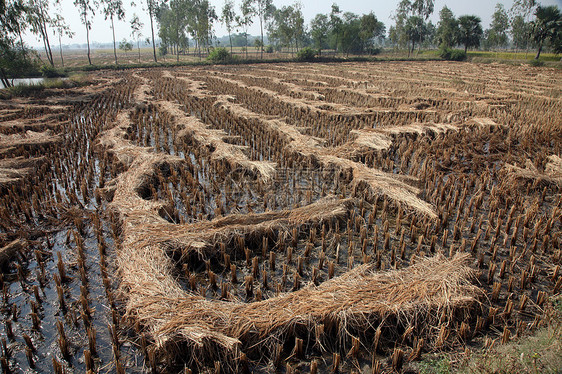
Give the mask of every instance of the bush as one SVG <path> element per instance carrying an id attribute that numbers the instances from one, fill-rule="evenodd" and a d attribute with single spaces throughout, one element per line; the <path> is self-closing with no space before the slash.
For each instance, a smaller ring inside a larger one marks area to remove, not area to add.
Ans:
<path id="1" fill-rule="evenodd" d="M 306 47 L 302 49 L 297 53 L 297 60 L 300 61 L 313 61 L 317 54 L 317 50 L 313 49 L 309 47 Z"/>
<path id="2" fill-rule="evenodd" d="M 274 49 L 272 45 L 267 45 L 265 48 L 265 52 L 268 53 L 273 53 Z"/>
<path id="3" fill-rule="evenodd" d="M 377 47 L 370 47 L 366 49 L 366 53 L 369 55 L 377 55 L 381 53 L 382 51 L 382 49 Z"/>
<path id="4" fill-rule="evenodd" d="M 227 63 L 232 61 L 232 57 L 230 53 L 227 49 L 223 47 L 219 47 L 212 50 L 209 54 L 207 58 L 207 60 L 208 60 L 214 63 Z"/>
<path id="5" fill-rule="evenodd" d="M 55 68 L 49 65 L 44 65 L 40 67 L 40 70 L 43 76 L 43 77 L 50 78 L 54 78 L 62 76 Z"/>
<path id="6" fill-rule="evenodd" d="M 447 48 L 442 48 L 439 53 L 440 57 L 446 60 L 453 61 L 462 61 L 466 60 L 467 56 L 467 54 L 462 50 Z"/>
<path id="7" fill-rule="evenodd" d="M 540 67 L 544 66 L 544 61 L 542 61 L 537 59 L 533 59 L 529 61 L 529 64 L 534 67 Z"/>

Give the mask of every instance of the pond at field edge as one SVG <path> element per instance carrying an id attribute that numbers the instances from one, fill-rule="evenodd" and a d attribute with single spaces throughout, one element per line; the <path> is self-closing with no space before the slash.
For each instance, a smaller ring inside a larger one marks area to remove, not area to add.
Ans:
<path id="1" fill-rule="evenodd" d="M 65 78 L 50 78 L 40 77 L 36 77 L 34 78 L 19 78 L 11 79 L 10 81 L 14 86 L 23 85 L 35 85 L 43 83 L 60 79 L 64 80 L 69 78 L 63 77 Z M 4 82 L 0 81 L 0 89 L 6 88 L 3 83 Z"/>

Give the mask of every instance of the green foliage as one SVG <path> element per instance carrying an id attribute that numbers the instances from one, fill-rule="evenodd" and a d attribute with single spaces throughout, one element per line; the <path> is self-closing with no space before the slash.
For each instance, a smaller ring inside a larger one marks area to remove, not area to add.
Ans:
<path id="1" fill-rule="evenodd" d="M 536 331 L 531 335 L 522 337 L 503 345 L 497 345 L 491 349 L 473 356 L 459 368 L 458 372 L 470 374 L 475 373 L 524 373 L 559 374 L 562 367 L 562 309 L 560 305 L 561 296 L 551 299 L 545 310 L 544 321 L 546 326 Z"/>
<path id="2" fill-rule="evenodd" d="M 315 50 L 309 47 L 305 47 L 300 50 L 297 54 L 297 60 L 300 61 L 313 61 L 315 58 L 317 54 L 317 50 Z"/>
<path id="3" fill-rule="evenodd" d="M 304 26 L 304 19 L 301 7 L 298 3 L 292 6 L 284 6 L 274 11 L 272 20 L 269 25 L 269 39 L 278 45 L 285 47 L 290 47 L 294 46 L 298 49 L 299 45 L 303 46 L 305 33 Z"/>
<path id="4" fill-rule="evenodd" d="M 232 62 L 233 59 L 230 53 L 227 49 L 223 47 L 218 47 L 220 48 L 214 48 L 209 54 L 207 58 L 208 61 L 215 63 L 227 63 Z"/>
<path id="5" fill-rule="evenodd" d="M 544 61 L 537 59 L 533 59 L 529 61 L 529 65 L 530 65 L 534 67 L 540 67 L 544 66 Z"/>
<path id="6" fill-rule="evenodd" d="M 268 53 L 273 53 L 274 51 L 274 49 L 272 45 L 267 45 L 265 48 L 265 52 Z"/>
<path id="7" fill-rule="evenodd" d="M 318 14 L 311 20 L 310 27 L 310 34 L 314 43 L 314 46 L 320 51 L 328 46 L 327 42 L 330 28 L 328 15 L 322 14 Z"/>
<path id="8" fill-rule="evenodd" d="M 55 78 L 61 76 L 61 75 L 57 70 L 57 69 L 49 65 L 42 65 L 40 68 L 41 73 L 43 77 L 50 78 Z"/>
<path id="9" fill-rule="evenodd" d="M 370 55 L 379 55 L 382 51 L 382 49 L 377 47 L 371 47 L 367 49 L 366 48 L 366 53 Z"/>
<path id="10" fill-rule="evenodd" d="M 539 6 L 535 11 L 536 19 L 532 24 L 532 35 L 534 40 L 538 46 L 538 51 L 536 57 L 537 60 L 540 56 L 541 51 L 545 42 L 550 42 L 553 50 L 557 53 L 562 52 L 562 15 L 557 6 L 551 6 L 543 7 Z"/>
<path id="11" fill-rule="evenodd" d="M 483 33 L 481 25 L 481 21 L 479 17 L 472 15 L 465 15 L 458 18 L 460 33 L 458 43 L 465 45 L 465 52 L 470 48 L 479 46 Z"/>
<path id="12" fill-rule="evenodd" d="M 438 46 L 445 48 L 449 48 L 456 45 L 460 32 L 459 28 L 458 23 L 452 11 L 448 8 L 445 5 L 440 12 L 440 18 L 436 34 Z"/>
<path id="13" fill-rule="evenodd" d="M 13 78 L 32 75 L 39 73 L 40 60 L 37 54 L 33 51 L 23 48 L 20 46 L 12 46 L 9 42 L 5 43 L 0 39 L 0 78 L 6 87 L 12 86 L 11 85 L 10 79 Z"/>
<path id="14" fill-rule="evenodd" d="M 419 370 L 420 374 L 447 374 L 451 373 L 451 364 L 449 358 L 445 356 L 442 357 L 426 358 L 419 363 Z"/>
<path id="15" fill-rule="evenodd" d="M 78 75 L 68 79 L 50 79 L 40 83 L 21 84 L 8 88 L 7 91 L 3 97 L 7 98 L 16 97 L 29 96 L 47 89 L 64 89 L 84 86 L 90 84 L 90 82 L 82 76 Z"/>
<path id="16" fill-rule="evenodd" d="M 384 37 L 386 30 L 384 23 L 380 22 L 372 11 L 367 14 L 359 15 L 349 12 L 344 13 L 342 18 L 339 16 L 340 12 L 338 7 L 334 3 L 331 15 L 319 14 L 311 21 L 310 28 L 310 36 L 314 47 L 318 50 L 318 54 L 321 55 L 321 51 L 331 45 L 335 50 L 350 54 L 360 54 L 376 52 L 375 43 Z"/>
<path id="17" fill-rule="evenodd" d="M 509 28 L 509 18 L 507 13 L 503 5 L 499 3 L 497 3 L 488 32 L 488 36 L 487 41 L 490 47 L 503 47 L 507 45 L 508 41 L 508 37 L 507 32 Z"/>
<path id="18" fill-rule="evenodd" d="M 123 39 L 119 44 L 119 49 L 123 50 L 125 52 L 131 51 L 133 49 L 133 45 L 132 43 L 127 41 L 128 40 Z"/>
<path id="19" fill-rule="evenodd" d="M 439 56 L 444 59 L 446 60 L 453 61 L 462 61 L 466 60 L 467 56 L 466 52 L 462 50 L 447 48 L 441 48 L 439 52 Z"/>
<path id="20" fill-rule="evenodd" d="M 530 39 L 531 31 L 530 23 L 525 21 L 524 16 L 518 15 L 512 19 L 511 24 L 511 32 L 513 43 L 517 49 L 525 49 L 528 47 Z"/>

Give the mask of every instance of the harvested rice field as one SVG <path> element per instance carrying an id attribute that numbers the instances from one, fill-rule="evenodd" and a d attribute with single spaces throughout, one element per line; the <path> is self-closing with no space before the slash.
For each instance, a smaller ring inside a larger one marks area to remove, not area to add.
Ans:
<path id="1" fill-rule="evenodd" d="M 83 88 L 46 90 L 29 97 L 0 100 L 0 265 L 1 365 L 3 372 L 108 373 L 222 372 L 347 373 L 416 372 L 422 355 L 439 352 L 461 357 L 505 343 L 539 329 L 548 317 L 551 297 L 562 292 L 562 74 L 554 69 L 444 62 L 387 62 L 383 63 L 273 64 L 134 70 L 90 73 L 91 84 Z"/>

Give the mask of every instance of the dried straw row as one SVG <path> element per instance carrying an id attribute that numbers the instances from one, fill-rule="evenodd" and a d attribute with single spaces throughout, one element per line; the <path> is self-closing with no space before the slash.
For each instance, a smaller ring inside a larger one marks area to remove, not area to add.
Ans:
<path id="1" fill-rule="evenodd" d="M 417 181 L 412 177 L 400 176 L 365 166 L 364 164 L 340 157 L 338 151 L 321 147 L 319 141 L 315 138 L 301 133 L 294 127 L 287 124 L 283 121 L 264 119 L 239 105 L 227 102 L 217 101 L 217 105 L 221 106 L 229 112 L 241 117 L 252 118 L 259 118 L 261 122 L 271 130 L 276 132 L 289 143 L 286 150 L 311 159 L 327 168 L 332 168 L 338 170 L 344 174 L 351 172 L 353 186 L 356 191 L 365 190 L 373 197 L 379 195 L 386 196 L 397 203 L 403 205 L 417 213 L 433 218 L 437 217 L 434 208 L 429 204 L 417 196 L 421 191 L 412 185 Z"/>
<path id="2" fill-rule="evenodd" d="M 223 140 L 228 136 L 224 131 L 220 130 L 209 129 L 205 124 L 198 119 L 190 116 L 188 117 L 178 104 L 167 101 L 158 101 L 156 104 L 161 111 L 167 112 L 173 116 L 176 125 L 182 129 L 178 134 L 178 139 L 188 138 L 201 147 L 206 147 L 211 153 L 210 157 L 212 161 L 226 162 L 230 165 L 231 169 L 241 168 L 249 171 L 259 176 L 262 180 L 266 182 L 272 179 L 275 172 L 276 164 L 272 162 L 262 161 L 255 161 L 249 160 L 244 151 L 246 147 L 230 144 Z"/>
<path id="3" fill-rule="evenodd" d="M 562 187 L 562 158 L 555 155 L 551 155 L 547 157 L 548 161 L 545 167 L 545 171 L 541 172 L 529 159 L 526 160 L 524 168 L 510 164 L 505 164 L 502 170 L 506 177 L 507 183 L 511 185 L 516 185 L 521 182 L 532 181 L 537 185 L 557 185 L 558 187 Z"/>

